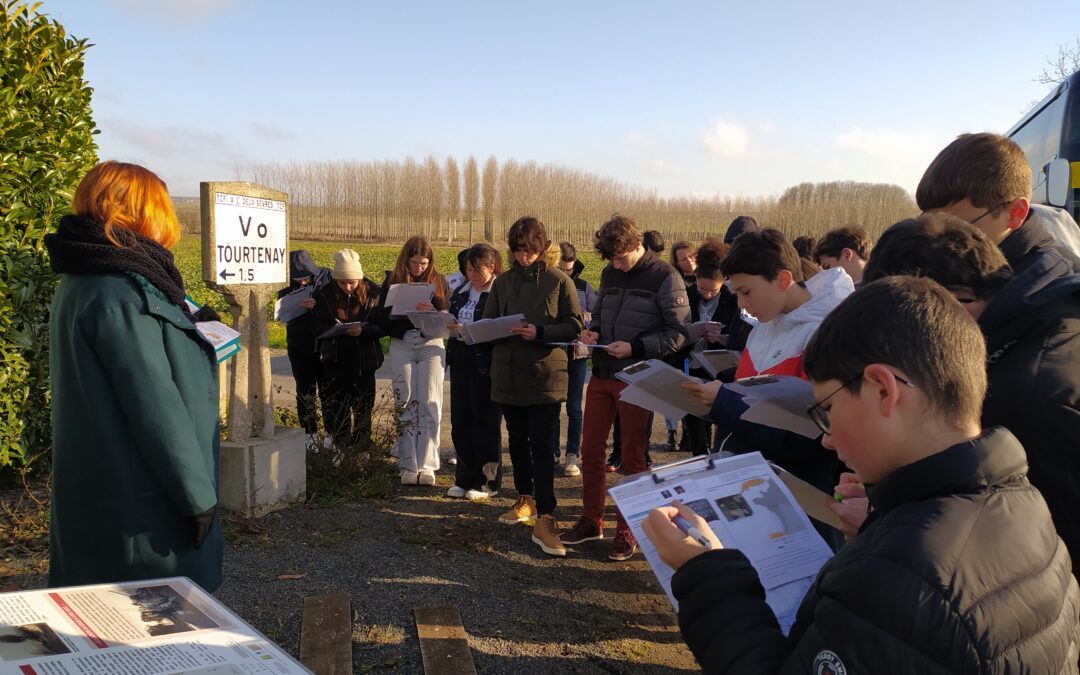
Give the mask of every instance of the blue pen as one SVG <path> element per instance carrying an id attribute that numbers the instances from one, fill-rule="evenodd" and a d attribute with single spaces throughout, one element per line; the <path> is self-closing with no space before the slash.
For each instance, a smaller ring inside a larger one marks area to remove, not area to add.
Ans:
<path id="1" fill-rule="evenodd" d="M 675 515 L 672 519 L 673 523 L 682 531 L 707 549 L 712 551 L 713 545 L 710 539 L 703 534 L 681 515 Z"/>
<path id="2" fill-rule="evenodd" d="M 684 358 L 684 374 L 689 375 L 690 371 L 690 359 L 688 358 Z"/>

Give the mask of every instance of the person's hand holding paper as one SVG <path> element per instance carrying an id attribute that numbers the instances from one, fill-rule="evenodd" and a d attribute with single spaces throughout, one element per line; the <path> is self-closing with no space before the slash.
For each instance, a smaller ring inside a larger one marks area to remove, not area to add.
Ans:
<path id="1" fill-rule="evenodd" d="M 629 342 L 621 341 L 615 341 L 605 347 L 607 351 L 614 359 L 622 359 L 629 358 L 632 354 L 632 347 Z"/>
<path id="2" fill-rule="evenodd" d="M 671 506 L 664 506 L 653 509 L 642 523 L 643 530 L 656 549 L 662 561 L 676 571 L 691 559 L 709 550 L 678 528 L 672 520 L 677 516 L 681 516 L 693 527 L 711 541 L 713 550 L 720 550 L 723 546 L 705 520 L 693 510 L 678 502 L 673 502 Z"/>
<path id="3" fill-rule="evenodd" d="M 537 327 L 533 324 L 524 324 L 526 325 L 513 327 L 509 330 L 515 334 L 521 336 L 524 340 L 529 341 L 535 340 L 537 333 Z"/>
<path id="4" fill-rule="evenodd" d="M 684 382 L 681 386 L 695 394 L 705 405 L 711 408 L 722 386 L 722 382 L 717 381 L 705 383 Z"/>

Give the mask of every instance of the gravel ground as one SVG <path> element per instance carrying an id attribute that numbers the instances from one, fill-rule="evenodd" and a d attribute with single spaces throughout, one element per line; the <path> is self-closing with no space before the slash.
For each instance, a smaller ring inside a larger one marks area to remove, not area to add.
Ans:
<path id="1" fill-rule="evenodd" d="M 444 498 L 454 468 L 445 463 L 435 487 L 403 486 L 395 498 L 334 506 L 294 505 L 253 520 L 231 520 L 227 528 L 223 587 L 215 594 L 235 612 L 295 656 L 298 652 L 304 596 L 347 591 L 356 613 L 353 634 L 354 672 L 423 672 L 412 610 L 420 606 L 453 605 L 459 609 L 479 673 L 677 673 L 700 670 L 682 641 L 671 606 L 641 554 L 623 563 L 606 559 L 614 532 L 614 507 L 608 505 L 606 540 L 586 543 L 559 560 L 545 555 L 530 539 L 531 527 L 498 524 L 496 517 L 510 507 L 515 499 L 508 456 L 504 451 L 504 476 L 501 496 L 479 503 Z M 0 571 L 2 590 L 43 587 L 42 567 L 18 552 L 5 551 Z M 582 513 L 580 478 L 563 477 L 559 470 L 556 480 L 559 520 L 571 525 Z M 274 355 L 275 384 L 285 390 L 275 395 L 278 405 L 291 404 L 287 361 Z M 663 418 L 656 419 L 653 431 L 653 459 L 658 463 L 683 458 L 682 454 L 659 452 L 666 437 Z M 450 450 L 448 381 L 443 416 L 442 445 L 445 459 Z"/>

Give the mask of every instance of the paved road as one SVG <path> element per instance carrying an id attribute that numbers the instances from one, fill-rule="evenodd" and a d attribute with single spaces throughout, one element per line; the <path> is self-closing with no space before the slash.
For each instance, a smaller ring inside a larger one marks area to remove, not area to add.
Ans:
<path id="1" fill-rule="evenodd" d="M 284 350 L 271 350 L 271 360 L 272 382 L 275 394 L 275 405 L 295 409 L 295 387 L 287 355 Z M 450 432 L 450 414 L 451 398 L 449 389 L 450 385 L 449 370 L 444 383 L 442 426 L 440 437 L 440 447 L 448 450 L 453 447 Z M 665 443 L 667 436 L 664 418 L 658 414 L 654 420 L 651 443 Z M 386 387 L 390 385 L 390 374 L 385 363 L 376 373 L 377 396 L 381 396 Z M 562 430 L 566 430 L 567 420 L 564 410 L 561 414 Z M 507 437 L 503 429 L 504 444 Z"/>

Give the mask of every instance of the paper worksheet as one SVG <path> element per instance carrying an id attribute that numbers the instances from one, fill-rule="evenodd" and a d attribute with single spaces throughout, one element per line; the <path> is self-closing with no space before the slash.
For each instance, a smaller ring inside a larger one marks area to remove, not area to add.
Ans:
<path id="1" fill-rule="evenodd" d="M 425 337 L 445 339 L 450 337 L 449 324 L 456 322 L 456 317 L 448 312 L 432 311 L 408 311 L 404 313 L 415 328 L 419 329 Z"/>
<path id="2" fill-rule="evenodd" d="M 310 311 L 309 308 L 301 307 L 300 303 L 313 297 L 314 290 L 314 286 L 310 285 L 301 288 L 280 298 L 275 302 L 274 315 L 274 320 L 280 322 L 287 323 L 301 316 Z"/>
<path id="3" fill-rule="evenodd" d="M 718 349 L 716 350 L 705 350 L 691 353 L 691 367 L 699 367 L 706 370 L 714 380 L 720 372 L 737 367 L 741 357 L 741 351 Z"/>
<path id="4" fill-rule="evenodd" d="M 761 376 L 746 378 L 723 386 L 743 396 L 749 408 L 741 415 L 741 419 L 793 432 L 811 438 L 816 438 L 821 435 L 821 431 L 807 413 L 807 408 L 815 403 L 812 387 L 808 381 L 794 376 L 782 375 L 778 376 Z"/>
<path id="5" fill-rule="evenodd" d="M 462 340 L 467 344 L 472 345 L 508 337 L 513 335 L 510 328 L 526 326 L 528 323 L 522 313 L 490 319 L 484 319 L 463 325 L 460 332 Z"/>
<path id="6" fill-rule="evenodd" d="M 793 494 L 758 452 L 719 459 L 707 455 L 656 468 L 649 472 L 625 478 L 608 490 L 630 526 L 645 556 L 676 610 L 679 606 L 671 591 L 672 569 L 663 562 L 640 526 L 650 511 L 678 500 L 705 519 L 724 547 L 742 551 L 758 573 L 766 594 L 766 601 L 776 616 L 785 634 L 789 631 L 803 598 L 823 564 L 832 556 L 832 552 L 813 526 Z"/>
<path id="7" fill-rule="evenodd" d="M 346 323 L 339 323 L 318 336 L 317 339 L 324 339 L 344 335 L 347 333 L 347 329 L 352 326 L 363 326 L 365 322 L 348 322 Z"/>
<path id="8" fill-rule="evenodd" d="M 430 303 L 434 293 L 434 285 L 426 283 L 403 283 L 391 285 L 388 291 L 385 305 L 392 310 L 393 315 L 403 315 L 408 311 L 415 311 L 418 303 L 425 302 Z"/>
<path id="9" fill-rule="evenodd" d="M 704 338 L 710 326 L 714 327 L 723 328 L 724 324 L 719 322 L 709 321 L 700 321 L 690 324 L 688 331 L 689 333 L 689 339 L 692 343 Z"/>
<path id="10" fill-rule="evenodd" d="M 684 383 L 701 383 L 700 379 L 691 376 L 659 360 L 652 359 L 634 364 L 615 374 L 616 378 L 629 384 L 620 394 L 620 399 L 637 406 L 660 413 L 669 418 L 679 419 L 689 414 L 705 418 L 709 412 L 709 406 L 704 403 L 692 392 L 682 387 Z"/>

